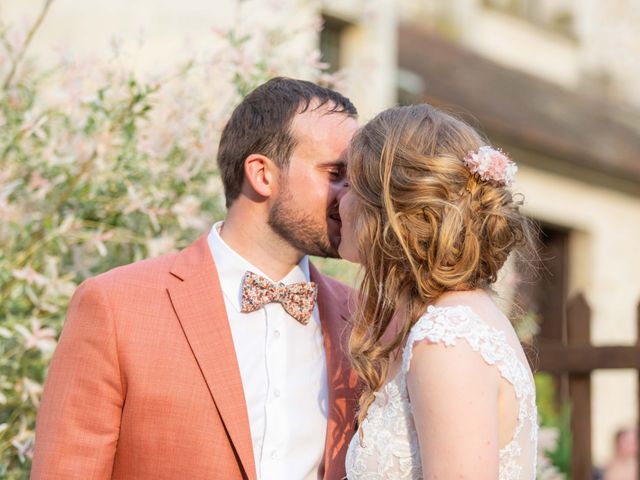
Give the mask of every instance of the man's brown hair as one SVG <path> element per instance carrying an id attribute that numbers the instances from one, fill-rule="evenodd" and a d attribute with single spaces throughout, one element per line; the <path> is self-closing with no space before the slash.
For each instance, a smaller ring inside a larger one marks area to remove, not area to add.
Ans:
<path id="1" fill-rule="evenodd" d="M 244 178 L 244 161 L 250 154 L 261 154 L 271 159 L 281 168 L 287 168 L 291 153 L 296 143 L 290 128 L 295 114 L 306 112 L 314 101 L 313 109 L 327 105 L 329 113 L 341 113 L 353 117 L 357 116 L 357 111 L 351 101 L 339 93 L 307 81 L 281 77 L 276 77 L 257 87 L 236 107 L 222 133 L 218 151 L 217 160 L 224 188 L 227 208 L 239 196 Z"/>

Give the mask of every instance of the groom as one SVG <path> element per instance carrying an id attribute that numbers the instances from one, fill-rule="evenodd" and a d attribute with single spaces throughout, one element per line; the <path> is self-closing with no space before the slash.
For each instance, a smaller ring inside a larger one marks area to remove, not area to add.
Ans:
<path id="1" fill-rule="evenodd" d="M 356 397 L 355 380 L 345 353 L 348 288 L 320 274 L 309 262 L 306 254 L 335 257 L 340 233 L 337 199 L 345 187 L 345 149 L 356 128 L 356 111 L 351 102 L 340 94 L 305 81 L 277 77 L 258 87 L 235 109 L 221 136 L 218 159 L 228 210 L 227 217 L 182 252 L 121 267 L 84 282 L 73 297 L 61 338 L 50 368 L 38 416 L 32 479 L 336 479 L 344 476 L 344 456 L 352 432 Z"/>

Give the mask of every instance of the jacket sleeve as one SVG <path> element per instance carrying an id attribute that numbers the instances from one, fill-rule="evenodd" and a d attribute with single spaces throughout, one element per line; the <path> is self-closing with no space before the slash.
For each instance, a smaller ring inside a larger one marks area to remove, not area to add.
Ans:
<path id="1" fill-rule="evenodd" d="M 116 330 L 113 311 L 110 306 L 100 278 L 86 280 L 78 289 L 72 298 L 61 336 L 50 366 L 36 423 L 36 438 L 31 479 L 107 479 L 111 477 L 125 395 L 118 359 Z"/>

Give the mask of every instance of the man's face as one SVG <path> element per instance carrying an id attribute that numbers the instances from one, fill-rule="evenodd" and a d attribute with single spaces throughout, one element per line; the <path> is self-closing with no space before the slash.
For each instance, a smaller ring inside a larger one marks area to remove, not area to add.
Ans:
<path id="1" fill-rule="evenodd" d="M 340 220 L 338 210 L 338 197 L 345 187 L 346 163 L 346 150 L 351 139 L 357 128 L 357 122 L 343 113 L 328 113 L 324 106 L 316 110 L 309 110 L 295 116 L 291 126 L 291 130 L 296 143 L 290 159 L 289 167 L 281 170 L 279 180 L 279 189 L 269 216 L 269 224 L 278 234 L 303 253 L 326 257 L 338 257 L 337 248 L 340 242 Z"/>

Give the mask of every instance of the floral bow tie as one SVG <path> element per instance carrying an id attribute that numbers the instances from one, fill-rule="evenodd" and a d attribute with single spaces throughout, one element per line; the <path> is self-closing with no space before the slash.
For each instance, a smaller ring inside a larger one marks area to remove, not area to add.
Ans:
<path id="1" fill-rule="evenodd" d="M 312 314 L 317 295 L 317 285 L 313 282 L 304 282 L 287 285 L 280 283 L 276 284 L 267 279 L 247 270 L 243 279 L 242 288 L 242 298 L 241 311 L 245 313 L 260 309 L 263 305 L 274 302 L 280 303 L 286 312 L 302 324 L 306 326 Z"/>

